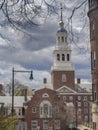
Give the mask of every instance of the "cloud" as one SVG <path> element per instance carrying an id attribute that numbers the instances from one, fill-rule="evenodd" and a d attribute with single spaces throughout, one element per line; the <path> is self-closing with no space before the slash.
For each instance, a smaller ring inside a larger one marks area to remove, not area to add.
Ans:
<path id="1" fill-rule="evenodd" d="M 57 15 L 53 15 L 49 17 L 48 17 L 44 23 L 44 24 L 37 26 L 32 26 L 29 24 L 25 22 L 23 25 L 23 32 L 14 29 L 8 24 L 7 20 L 3 17 L 0 21 L 0 78 L 1 82 L 7 82 L 11 81 L 12 69 L 12 67 L 15 67 L 15 69 L 31 70 L 31 68 L 34 72 L 34 74 L 35 80 L 29 85 L 33 87 L 42 84 L 42 80 L 45 76 L 49 78 L 50 78 L 50 70 L 53 63 L 53 50 L 55 46 L 56 42 L 56 31 L 58 30 L 60 17 Z M 76 35 L 75 39 L 76 41 L 74 44 L 73 42 L 69 40 L 70 45 L 71 43 L 72 49 L 72 61 L 75 67 L 76 75 L 76 77 L 89 79 L 91 78 L 90 69 L 90 55 L 88 49 L 89 51 L 89 32 L 88 28 L 89 28 L 88 24 L 88 20 L 87 19 L 87 24 L 85 24 L 85 29 L 81 30 L 83 26 L 83 21 L 78 21 L 80 20 L 76 18 L 80 16 L 76 13 L 73 20 L 73 29 L 75 35 Z M 77 2 L 77 0 L 69 2 L 69 0 L 67 0 L 65 6 L 64 4 L 64 9 L 67 13 L 63 12 L 63 18 L 66 28 L 66 22 L 68 22 L 67 18 L 71 15 L 71 10 L 76 6 L 72 4 Z M 26 81 L 26 78 L 21 78 L 24 77 L 20 74 L 17 78 L 23 80 L 21 81 Z M 71 37 L 72 36 L 69 31 L 69 37 Z M 27 85 L 30 82 L 28 81 Z"/>

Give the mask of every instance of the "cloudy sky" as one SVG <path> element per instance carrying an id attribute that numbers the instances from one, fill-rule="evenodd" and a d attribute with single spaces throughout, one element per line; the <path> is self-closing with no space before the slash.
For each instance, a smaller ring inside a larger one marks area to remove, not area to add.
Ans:
<path id="1" fill-rule="evenodd" d="M 22 27 L 22 31 L 20 31 L 10 26 L 10 25 L 6 18 L 3 14 L 2 11 L 0 13 L 2 16 L 0 20 L 0 82 L 4 84 L 11 82 L 12 76 L 12 68 L 14 67 L 15 70 L 33 70 L 34 76 L 34 80 L 30 82 L 28 78 L 29 74 L 19 73 L 15 73 L 15 78 L 23 84 L 28 85 L 33 88 L 41 86 L 43 82 L 43 78 L 45 77 L 49 80 L 47 81 L 50 82 L 50 79 L 51 67 L 53 63 L 53 52 L 56 42 L 56 33 L 59 27 L 60 13 L 60 8 L 59 3 L 60 2 L 56 3 L 56 8 L 57 14 L 54 13 L 50 15 L 45 18 L 39 18 L 37 17 L 36 21 L 40 23 L 42 23 L 37 26 L 32 25 L 25 22 Z M 66 5 L 64 0 L 62 1 L 63 5 L 63 20 L 65 24 L 65 28 L 68 30 L 69 36 L 69 41 L 71 45 L 72 49 L 72 61 L 75 67 L 75 77 L 83 79 L 83 81 L 90 81 L 91 77 L 90 66 L 90 55 L 89 34 L 89 27 L 87 15 L 85 15 L 87 12 L 87 8 L 83 7 L 77 10 L 74 15 L 71 22 L 68 22 L 68 18 L 71 16 L 72 10 L 75 6 L 79 4 L 79 0 L 75 0 L 74 2 L 66 0 Z M 71 27 L 70 26 L 72 21 L 73 24 L 72 29 L 73 33 L 71 32 L 70 33 Z M 72 37 L 72 33 L 75 36 L 73 37 Z M 75 42 L 73 42 L 72 38 L 73 38 Z"/>

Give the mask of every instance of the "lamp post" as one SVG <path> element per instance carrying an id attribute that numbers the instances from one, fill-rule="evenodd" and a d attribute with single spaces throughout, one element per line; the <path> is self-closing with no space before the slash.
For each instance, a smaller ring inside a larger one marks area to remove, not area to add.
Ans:
<path id="1" fill-rule="evenodd" d="M 12 118 L 14 114 L 14 73 L 19 73 L 17 72 L 22 73 L 30 73 L 30 75 L 29 79 L 32 80 L 33 80 L 33 72 L 31 71 L 18 70 L 15 70 L 13 67 L 12 70 Z"/>

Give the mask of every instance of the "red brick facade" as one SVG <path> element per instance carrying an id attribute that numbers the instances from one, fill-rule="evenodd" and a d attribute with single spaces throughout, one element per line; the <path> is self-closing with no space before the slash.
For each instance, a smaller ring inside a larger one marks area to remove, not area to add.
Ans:
<path id="1" fill-rule="evenodd" d="M 55 120 L 59 120 L 60 121 L 60 126 L 59 127 L 63 129 L 66 127 L 63 126 L 62 128 L 61 124 L 62 124 L 61 122 L 64 121 L 65 121 L 65 119 L 61 120 L 61 114 L 62 116 L 65 112 L 65 111 L 60 101 L 60 97 L 57 95 L 56 91 L 50 89 L 44 88 L 42 89 L 37 91 L 36 90 L 34 95 L 33 97 L 27 104 L 27 108 L 25 114 L 25 120 L 27 123 L 28 130 L 32 130 L 32 121 L 36 121 L 35 120 L 37 121 L 37 126 L 40 126 L 40 129 L 42 130 L 44 129 L 43 122 L 46 121 L 48 122 L 48 126 L 49 128 L 49 124 L 52 122 L 53 124 L 53 128 L 54 126 L 54 122 Z M 48 103 L 50 103 L 47 105 L 51 105 L 47 107 L 49 108 L 48 109 L 51 107 L 51 113 L 49 113 L 49 109 L 48 112 L 46 108 L 46 115 L 41 115 L 41 103 L 42 103 L 44 102 L 46 103 L 42 105 L 44 105 Z M 35 111 L 36 112 L 31 112 L 34 110 L 32 110 L 34 107 Z M 62 112 L 63 109 L 63 114 Z"/>
<path id="2" fill-rule="evenodd" d="M 54 89 L 55 90 L 61 87 L 62 86 L 66 85 L 67 86 L 72 89 L 75 89 L 75 80 L 74 71 L 52 71 L 51 75 L 53 87 Z M 63 82 L 62 79 L 62 75 L 65 74 L 66 76 L 66 81 Z"/>
<path id="3" fill-rule="evenodd" d="M 89 10 L 88 14 L 90 21 L 90 36 L 91 50 L 91 66 L 92 68 L 91 67 L 92 73 L 92 83 L 93 87 L 92 85 L 93 89 L 93 98 L 94 102 L 98 102 L 98 1 L 96 0 L 94 1 L 89 1 Z"/>
<path id="4" fill-rule="evenodd" d="M 72 123 L 75 125 L 80 124 L 86 122 L 91 122 L 91 110 L 90 103 L 92 100 L 92 94 L 90 93 L 73 93 L 73 90 L 68 93 L 64 92 L 64 88 L 65 88 L 64 86 L 61 90 L 63 89 L 62 93 L 60 90 L 58 91 L 53 90 L 46 88 L 41 89 L 36 91 L 31 99 L 27 104 L 27 108 L 25 111 L 25 121 L 27 122 L 27 126 L 28 130 L 34 130 L 34 128 L 35 126 L 35 129 L 40 126 L 40 129 L 43 130 L 48 130 L 51 123 L 52 121 L 53 130 L 55 130 L 56 129 L 55 126 L 56 122 L 59 122 L 58 128 L 57 129 L 60 130 L 60 129 L 65 130 L 66 126 L 67 128 L 70 123 L 71 123 L 70 120 L 74 120 L 73 121 Z M 71 114 L 73 115 L 70 119 L 70 114 L 66 109 L 66 103 L 73 103 L 74 107 L 74 112 Z M 47 104 L 49 105 L 48 108 L 46 106 L 46 116 L 45 113 L 45 109 L 41 110 L 42 105 L 41 105 L 43 102 L 43 105 Z M 34 126 L 32 126 L 32 122 L 34 123 L 33 121 L 37 122 L 36 123 L 36 125 Z M 45 123 L 44 125 L 45 120 L 47 123 L 46 128 L 44 128 Z M 43 113 L 40 112 L 44 111 Z M 51 109 L 51 113 L 50 111 Z"/>

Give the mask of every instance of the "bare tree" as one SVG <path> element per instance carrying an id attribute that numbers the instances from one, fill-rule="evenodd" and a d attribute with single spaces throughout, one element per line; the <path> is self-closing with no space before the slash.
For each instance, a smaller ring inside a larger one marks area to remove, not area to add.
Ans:
<path id="1" fill-rule="evenodd" d="M 17 80 L 15 80 L 14 87 L 14 94 L 15 96 L 19 96 L 19 95 L 23 96 L 22 92 L 23 92 L 24 89 L 27 89 L 27 95 L 32 95 L 32 92 L 28 86 L 25 86 L 22 84 Z M 5 89 L 5 93 L 9 93 L 10 96 L 12 93 L 12 83 L 11 82 L 7 84 L 5 84 L 4 89 Z"/>
<path id="2" fill-rule="evenodd" d="M 79 49 L 81 53 L 87 53 L 85 52 L 90 50 L 89 49 L 88 44 L 87 47 L 80 47 L 77 43 L 79 42 L 80 36 L 79 34 L 83 32 L 84 28 L 88 27 L 87 26 L 87 16 L 88 0 L 73 0 L 75 1 L 69 0 L 71 1 L 67 0 L 58 1 L 54 0 L 21 0 L 1 0 L 0 3 L 0 13 L 4 14 L 5 18 L 6 18 L 11 26 L 30 35 L 29 31 L 27 30 L 27 26 L 33 27 L 34 26 L 39 26 L 41 22 L 39 21 L 45 21 L 45 19 L 51 15 L 57 15 L 57 17 L 58 17 L 60 9 L 60 3 L 62 3 L 64 12 L 70 12 L 68 15 L 69 16 L 63 16 L 67 19 L 65 22 L 65 26 L 67 29 L 70 36 L 69 40 Z M 74 22 L 76 18 L 76 13 L 78 16 L 77 20 L 78 18 L 77 24 L 80 20 L 83 24 L 82 23 L 81 28 L 78 32 L 76 31 L 74 26 Z M 69 5 L 70 3 L 70 7 Z M 66 14 L 68 13 L 64 13 Z"/>
<path id="3" fill-rule="evenodd" d="M 84 28 L 86 28 L 88 23 L 87 22 L 87 16 L 88 0 L 68 0 L 57 1 L 55 0 L 18 0 L 1 0 L 0 3 L 0 13 L 2 13 L 5 17 L 11 26 L 15 28 L 28 34 L 30 34 L 26 27 L 28 26 L 32 27 L 35 26 L 39 26 L 41 22 L 39 21 L 45 21 L 45 19 L 51 15 L 57 15 L 57 17 L 58 17 L 60 9 L 60 3 L 62 3 L 64 12 L 70 12 L 66 17 L 65 26 L 67 29 L 70 36 L 69 40 L 79 49 L 81 53 L 85 53 L 89 51 L 89 48 L 87 44 L 87 47 L 81 47 L 77 44 L 79 41 L 81 35 L 78 35 L 83 32 Z M 80 20 L 83 24 L 81 26 L 79 31 L 75 30 L 74 24 L 75 18 L 76 20 L 76 15 L 78 15 L 77 20 L 78 18 L 77 24 Z M 70 3 L 70 7 L 69 5 Z M 66 14 L 68 13 L 64 13 Z"/>
<path id="4" fill-rule="evenodd" d="M 82 7 L 84 6 L 84 10 L 82 10 L 82 12 L 85 11 L 85 7 L 87 4 L 87 0 L 79 0 L 79 3 L 78 0 L 73 1 L 75 2 L 70 1 L 68 2 L 71 2 L 72 6 L 71 7 L 67 7 L 67 5 L 68 1 L 64 0 L 63 1 L 58 1 L 58 2 L 55 0 L 47 1 L 49 0 L 35 0 L 37 1 L 33 0 L 1 0 L 0 4 L 0 8 L 2 12 L 8 20 L 10 23 L 11 24 L 16 27 L 18 26 L 22 26 L 27 23 L 29 24 L 36 25 L 37 25 L 37 20 L 36 22 L 35 18 L 45 18 L 49 15 L 54 14 L 58 14 L 58 13 L 60 2 L 62 2 L 63 5 L 65 9 L 71 8 L 69 9 L 71 9 L 71 13 L 68 18 L 68 24 L 71 23 L 72 25 L 72 20 L 74 16 L 76 11 L 77 11 Z M 74 4 L 75 3 L 75 6 Z M 80 13 L 81 15 L 81 12 Z"/>

